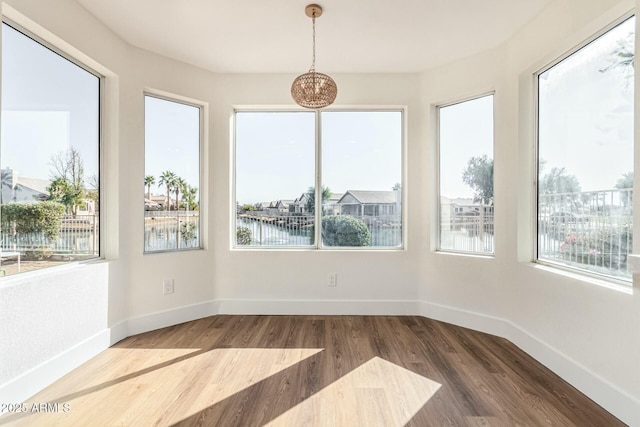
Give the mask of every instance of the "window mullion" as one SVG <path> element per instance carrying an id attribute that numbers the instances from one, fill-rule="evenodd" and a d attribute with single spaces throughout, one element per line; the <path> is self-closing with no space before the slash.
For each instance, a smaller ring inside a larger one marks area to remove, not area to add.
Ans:
<path id="1" fill-rule="evenodd" d="M 314 221 L 316 225 L 314 228 L 315 234 L 315 247 L 319 249 L 322 248 L 321 236 L 322 218 L 322 151 L 321 122 L 321 115 L 320 111 L 315 111 L 315 147 L 316 151 L 315 153 L 316 159 L 315 190 L 315 198 Z"/>

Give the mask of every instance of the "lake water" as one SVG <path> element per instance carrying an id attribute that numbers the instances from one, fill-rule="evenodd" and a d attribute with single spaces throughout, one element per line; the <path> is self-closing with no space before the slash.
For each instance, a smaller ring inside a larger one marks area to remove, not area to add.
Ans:
<path id="1" fill-rule="evenodd" d="M 237 218 L 237 226 L 250 228 L 252 235 L 252 241 L 251 246 L 313 246 L 310 234 L 310 229 L 290 229 L 258 221 L 248 220 L 241 218 Z M 401 246 L 402 240 L 402 233 L 400 227 L 379 228 L 373 227 L 370 228 L 371 236 L 371 247 L 397 247 Z"/>

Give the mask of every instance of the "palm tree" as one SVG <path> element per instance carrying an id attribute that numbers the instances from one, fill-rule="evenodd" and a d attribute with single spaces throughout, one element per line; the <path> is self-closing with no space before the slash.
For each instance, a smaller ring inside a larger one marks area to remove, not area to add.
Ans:
<path id="1" fill-rule="evenodd" d="M 155 184 L 155 177 L 151 175 L 147 175 L 146 177 L 145 175 L 144 183 L 147 188 L 147 199 L 151 200 L 151 196 L 150 189 L 151 185 Z"/>
<path id="2" fill-rule="evenodd" d="M 633 183 L 634 175 L 633 171 L 628 171 L 630 172 L 623 173 L 621 177 L 616 182 L 613 188 L 620 190 L 620 195 L 621 201 L 624 207 L 630 206 L 632 204 L 633 192 Z"/>
<path id="3" fill-rule="evenodd" d="M 171 202 L 170 198 L 171 190 L 174 188 L 177 177 L 173 172 L 167 170 L 161 173 L 159 181 L 160 186 L 165 185 L 167 193 L 166 202 L 167 203 L 166 210 L 170 210 L 170 206 Z"/>
<path id="4" fill-rule="evenodd" d="M 174 184 L 175 198 L 175 203 L 176 209 L 180 210 L 179 209 L 180 205 L 179 204 L 179 197 L 180 191 L 186 192 L 186 189 L 188 185 L 184 179 L 180 177 L 176 177 Z"/>
<path id="5" fill-rule="evenodd" d="M 13 199 L 15 199 L 15 191 L 13 170 L 6 168 L 1 170 L 1 183 L 0 200 L 0 204 L 4 204 L 9 203 Z M 8 198 L 10 200 L 5 200 L 4 193 L 4 187 L 10 188 L 10 194 Z"/>
<path id="6" fill-rule="evenodd" d="M 197 187 L 193 187 L 187 184 L 187 187 L 182 190 L 182 199 L 183 203 L 187 206 L 187 210 L 198 210 L 197 197 Z"/>
<path id="7" fill-rule="evenodd" d="M 309 187 L 307 194 L 308 198 L 307 199 L 306 206 L 307 212 L 313 214 L 315 211 L 315 187 Z M 322 188 L 321 201 L 322 206 L 331 198 L 332 194 L 331 190 L 327 187 L 323 186 Z"/>

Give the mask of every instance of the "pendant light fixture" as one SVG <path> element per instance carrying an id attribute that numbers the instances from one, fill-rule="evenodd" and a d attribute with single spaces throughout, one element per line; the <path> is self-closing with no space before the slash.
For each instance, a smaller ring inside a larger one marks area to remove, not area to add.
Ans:
<path id="1" fill-rule="evenodd" d="M 299 105 L 306 108 L 315 109 L 323 108 L 332 104 L 337 96 L 337 86 L 333 79 L 329 76 L 315 71 L 315 20 L 322 15 L 322 7 L 316 4 L 311 4 L 305 7 L 305 12 L 308 17 L 312 18 L 313 30 L 313 51 L 312 64 L 309 72 L 302 74 L 295 79 L 291 87 L 291 94 L 295 102 Z"/>

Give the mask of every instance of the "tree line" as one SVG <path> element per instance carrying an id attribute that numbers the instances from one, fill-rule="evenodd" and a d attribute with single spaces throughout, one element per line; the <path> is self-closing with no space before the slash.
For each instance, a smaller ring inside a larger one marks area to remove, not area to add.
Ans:
<path id="1" fill-rule="evenodd" d="M 151 186 L 157 183 L 160 187 L 164 186 L 166 190 L 166 202 L 167 206 L 163 206 L 165 210 L 177 210 L 181 207 L 186 207 L 187 210 L 199 210 L 199 206 L 197 198 L 198 194 L 198 188 L 190 185 L 182 178 L 171 171 L 167 170 L 161 173 L 157 181 L 155 176 L 151 175 L 145 175 L 144 184 L 147 189 L 147 199 L 151 200 Z M 173 192 L 175 195 L 175 202 L 172 204 L 171 195 Z"/>
<path id="2" fill-rule="evenodd" d="M 96 211 L 98 210 L 99 194 L 99 185 L 97 176 L 93 175 L 88 179 L 89 189 L 85 180 L 84 162 L 80 153 L 76 148 L 72 147 L 67 150 L 58 153 L 51 158 L 50 163 L 51 184 L 47 188 L 49 195 L 46 200 L 60 203 L 65 206 L 65 210 L 75 217 L 79 208 L 85 204 L 86 200 L 93 200 L 96 204 Z M 163 208 L 169 210 L 185 207 L 189 210 L 198 210 L 198 192 L 197 187 L 190 186 L 187 182 L 172 171 L 167 170 L 162 172 L 157 182 L 166 188 L 168 205 Z M 150 199 L 151 185 L 156 184 L 156 178 L 150 174 L 145 177 L 144 183 L 147 188 L 147 198 Z M 175 202 L 172 203 L 171 194 L 175 194 Z"/>
<path id="3" fill-rule="evenodd" d="M 474 202 L 493 206 L 494 198 L 493 160 L 486 155 L 473 157 L 468 161 L 467 166 L 462 174 L 462 181 L 473 190 L 473 198 Z M 578 179 L 575 175 L 568 173 L 565 167 L 553 167 L 539 179 L 538 186 L 539 194 L 571 194 L 580 193 L 582 190 Z M 621 175 L 614 185 L 614 188 L 619 190 L 630 189 L 633 187 L 633 171 L 629 171 Z M 631 195 L 623 192 L 622 199 L 624 204 L 631 203 Z M 545 162 L 541 160 L 540 165 L 541 172 L 544 168 Z"/>
<path id="4" fill-rule="evenodd" d="M 80 153 L 76 148 L 72 147 L 67 150 L 59 152 L 52 157 L 49 164 L 51 168 L 50 172 L 52 180 L 50 186 L 46 188 L 49 193 L 47 200 L 60 203 L 65 206 L 66 212 L 72 214 L 75 219 L 79 208 L 85 204 L 86 200 L 92 200 L 95 204 L 96 212 L 99 208 L 99 184 L 97 175 L 92 175 L 89 179 L 89 184 L 90 188 L 86 188 L 84 163 Z"/>

